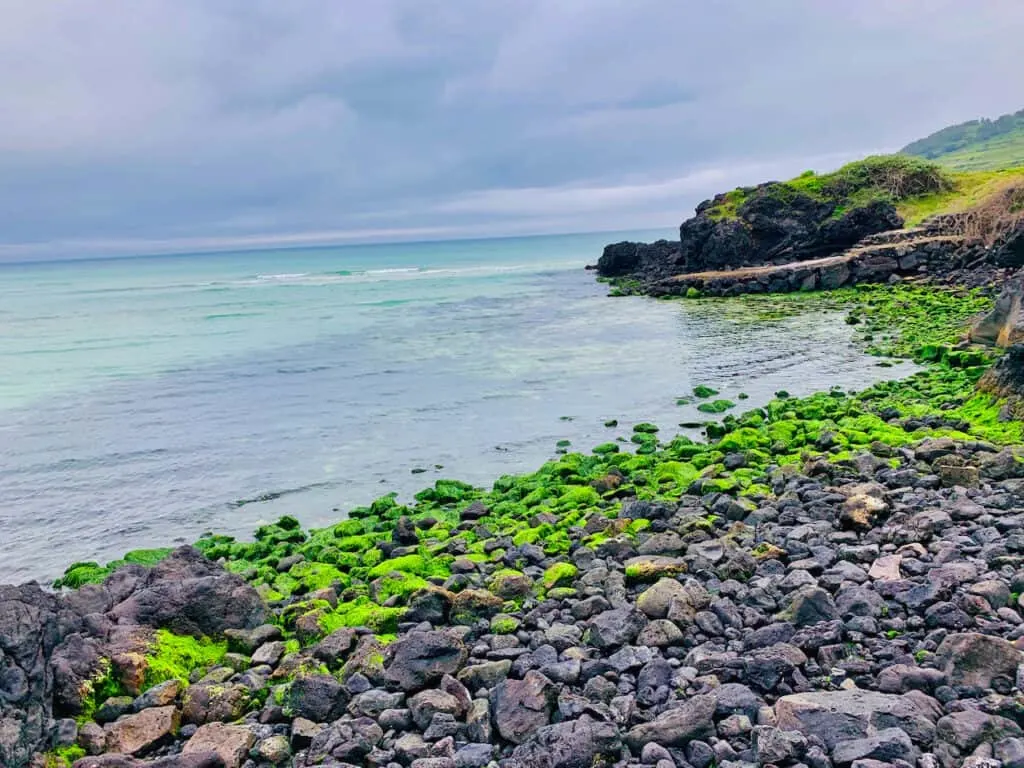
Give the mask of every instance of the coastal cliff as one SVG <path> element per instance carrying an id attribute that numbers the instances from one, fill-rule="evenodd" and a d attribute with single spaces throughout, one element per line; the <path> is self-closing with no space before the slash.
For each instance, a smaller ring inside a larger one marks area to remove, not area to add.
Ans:
<path id="1" fill-rule="evenodd" d="M 821 289 L 907 277 L 933 277 L 955 284 L 996 284 L 1024 261 L 1024 232 L 1017 222 L 1022 185 L 1018 171 L 957 175 L 924 160 L 901 156 L 877 156 L 853 163 L 823 176 L 808 172 L 788 182 L 770 182 L 721 194 L 698 205 L 694 216 L 681 223 L 679 241 L 661 241 L 651 244 L 624 242 L 607 245 L 596 266 L 597 273 L 628 291 L 657 295 L 717 295 Z"/>

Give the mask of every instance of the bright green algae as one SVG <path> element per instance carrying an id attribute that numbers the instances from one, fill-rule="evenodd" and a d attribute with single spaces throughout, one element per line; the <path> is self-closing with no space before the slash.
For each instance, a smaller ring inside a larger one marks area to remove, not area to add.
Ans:
<path id="1" fill-rule="evenodd" d="M 764 323 L 800 312 L 843 311 L 862 348 L 880 358 L 911 358 L 922 364 L 922 370 L 903 380 L 878 383 L 859 392 L 829 391 L 798 399 L 782 393 L 764 407 L 725 417 L 707 426 L 708 442 L 699 442 L 682 435 L 660 440 L 656 424 L 638 424 L 630 437 L 634 452 L 623 450 L 629 443 L 606 442 L 589 453 L 564 453 L 530 474 L 499 477 L 489 491 L 452 480 L 439 480 L 404 506 L 391 494 L 351 511 L 348 519 L 326 528 L 306 531 L 291 516 L 259 528 L 251 542 L 210 534 L 196 542 L 199 548 L 254 585 L 273 604 L 292 650 L 338 628 L 364 626 L 385 637 L 396 631 L 410 603 L 438 589 L 452 600 L 467 582 L 451 575 L 454 560 L 496 564 L 483 586 L 494 594 L 467 591 L 457 608 L 459 620 L 489 619 L 498 631 L 516 631 L 506 615 L 523 601 L 570 591 L 578 573 L 565 556 L 576 546 L 596 547 L 616 536 L 632 537 L 649 525 L 647 520 L 618 519 L 623 498 L 676 501 L 683 493 L 722 492 L 754 499 L 771 495 L 768 478 L 773 468 L 818 457 L 841 463 L 879 443 L 894 447 L 941 435 L 1009 444 L 1022 442 L 1021 423 L 998 421 L 999 403 L 974 389 L 996 352 L 959 345 L 968 319 L 990 307 L 992 300 L 979 293 L 908 286 L 864 286 L 827 293 L 747 296 L 731 299 L 709 299 L 724 316 Z M 523 564 L 502 562 L 508 543 L 537 545 L 558 561 L 519 598 Z M 415 543 L 383 552 L 378 544 L 391 541 L 397 519 L 405 515 L 415 521 Z M 720 522 L 711 517 L 692 520 L 693 527 L 714 528 Z M 584 527 L 594 516 L 608 520 L 591 534 Z M 708 399 L 718 393 L 704 384 L 693 394 Z M 472 522 L 461 522 L 468 506 L 477 505 Z M 645 580 L 650 574 L 636 572 L 630 578 Z"/>

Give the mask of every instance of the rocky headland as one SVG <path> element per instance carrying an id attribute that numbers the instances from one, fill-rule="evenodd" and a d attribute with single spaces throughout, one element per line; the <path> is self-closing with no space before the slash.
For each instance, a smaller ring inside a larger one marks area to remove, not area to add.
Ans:
<path id="1" fill-rule="evenodd" d="M 665 768 L 954 768 L 1020 768 L 1024 763 L 1024 426 L 1018 417 L 1024 376 L 1018 283 L 1010 281 L 997 301 L 990 277 L 1012 269 L 1013 230 L 993 245 L 976 242 L 939 281 L 843 279 L 830 291 L 778 293 L 774 285 L 734 299 L 755 317 L 821 310 L 843 312 L 857 342 L 883 364 L 894 357 L 917 360 L 918 373 L 851 392 L 833 390 L 798 399 L 781 392 L 763 407 L 740 412 L 708 382 L 691 393 L 706 420 L 701 441 L 642 423 L 625 432 L 609 420 L 609 440 L 585 453 L 564 452 L 532 474 L 500 477 L 489 490 L 441 479 L 406 506 L 389 494 L 326 529 L 306 530 L 292 517 L 259 528 L 249 542 L 209 533 L 189 547 L 135 551 L 112 563 L 74 563 L 54 586 L 0 586 L 0 763 L 6 768 L 247 768 L 376 766 L 382 768 L 591 768 L 598 766 Z M 605 250 L 601 273 L 620 280 L 619 291 L 657 291 L 680 270 L 791 268 L 871 246 L 902 217 L 892 199 L 794 205 L 792 217 L 775 205 L 780 192 L 761 186 L 703 208 L 678 242 Z M 935 278 L 930 259 L 899 270 Z M 930 240 L 945 260 L 952 240 Z M 736 218 L 711 212 L 727 204 Z"/>
<path id="2" fill-rule="evenodd" d="M 905 278 L 926 279 L 957 285 L 996 285 L 1024 263 L 1024 238 L 1018 225 L 1024 182 L 1016 171 L 982 181 L 969 174 L 953 174 L 927 161 L 903 156 L 880 156 L 852 163 L 830 174 L 818 175 L 810 172 L 787 182 L 770 182 L 718 195 L 697 205 L 695 215 L 681 223 L 679 240 L 647 243 L 622 242 L 608 245 L 594 269 L 623 292 L 665 296 L 723 296 L 753 293 L 826 289 Z"/>

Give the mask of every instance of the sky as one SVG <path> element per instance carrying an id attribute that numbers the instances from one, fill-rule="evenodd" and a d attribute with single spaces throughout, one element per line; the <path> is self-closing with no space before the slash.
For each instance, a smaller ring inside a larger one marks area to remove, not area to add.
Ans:
<path id="1" fill-rule="evenodd" d="M 945 125 L 1024 108 L 1023 2 L 1006 0 L 529 0 L 0 0 L 0 260 L 349 242 L 656 228 L 669 235 L 702 199 L 735 186 L 831 168 L 868 153 L 892 150 Z"/>

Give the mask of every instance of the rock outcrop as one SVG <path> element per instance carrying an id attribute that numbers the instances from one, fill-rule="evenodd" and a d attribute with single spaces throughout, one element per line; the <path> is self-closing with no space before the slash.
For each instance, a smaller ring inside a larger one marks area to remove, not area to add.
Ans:
<path id="1" fill-rule="evenodd" d="M 1007 347 L 1024 341 L 1024 316 L 1022 316 L 1022 301 L 1024 301 L 1024 280 L 1017 278 L 1006 283 L 1002 288 L 991 311 L 974 324 L 970 332 L 970 337 L 973 342 L 996 346 Z"/>
<path id="2" fill-rule="evenodd" d="M 728 270 L 744 267 L 783 264 L 826 257 L 843 251 L 869 235 L 900 228 L 903 223 L 891 202 L 876 202 L 841 213 L 836 205 L 804 195 L 776 194 L 782 185 L 771 182 L 745 190 L 745 200 L 733 213 L 720 214 L 728 195 L 720 195 L 699 205 L 694 216 L 680 226 L 680 241 L 661 241 L 651 244 L 625 242 L 607 246 L 597 265 L 598 274 L 607 277 L 632 276 L 646 283 L 683 273 Z"/>
<path id="3" fill-rule="evenodd" d="M 61 594 L 45 593 L 38 585 L 0 586 L 0 766 L 18 768 L 28 765 L 32 756 L 60 743 L 62 728 L 80 714 L 87 698 L 94 697 L 96 681 L 109 675 L 121 676 L 120 684 L 129 691 L 142 685 L 146 663 L 145 655 L 155 629 L 166 628 L 185 633 L 220 636 L 227 628 L 248 629 L 262 622 L 267 608 L 255 590 L 239 577 L 229 573 L 190 547 L 181 547 L 152 569 L 132 564 L 119 570 L 104 583 Z M 130 697 L 125 711 L 111 711 L 112 721 L 97 740 L 118 753 L 134 755 L 164 743 L 177 732 L 179 712 L 152 694 L 137 705 L 143 709 L 132 715 Z M 211 763 L 207 756 L 190 759 L 197 765 Z M 127 757 L 123 765 L 135 764 Z"/>

